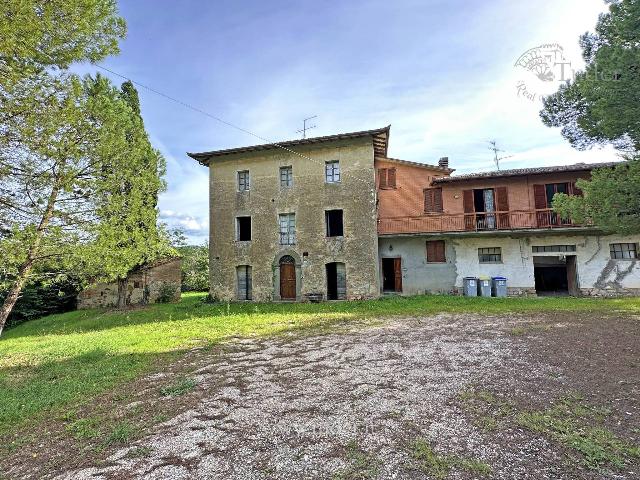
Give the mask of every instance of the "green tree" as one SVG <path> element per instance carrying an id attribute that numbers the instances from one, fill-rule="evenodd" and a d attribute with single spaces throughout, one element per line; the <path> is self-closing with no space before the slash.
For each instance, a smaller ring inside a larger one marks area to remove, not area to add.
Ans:
<path id="1" fill-rule="evenodd" d="M 611 1 L 610 11 L 600 16 L 594 33 L 585 33 L 580 40 L 586 66 L 584 71 L 577 72 L 574 80 L 563 86 L 554 94 L 545 98 L 541 117 L 546 126 L 561 127 L 563 136 L 577 149 L 586 149 L 598 144 L 611 143 L 628 154 L 640 151 L 640 21 L 640 0 Z"/>
<path id="2" fill-rule="evenodd" d="M 40 72 L 47 67 L 67 68 L 71 63 L 79 61 L 88 61 L 95 62 L 119 51 L 118 40 L 125 37 L 126 27 L 124 20 L 118 16 L 116 0 L 3 0 L 0 18 L 0 85 L 7 87 L 29 75 Z"/>
<path id="3" fill-rule="evenodd" d="M 584 193 L 584 197 L 561 194 L 554 195 L 553 208 L 566 218 L 570 217 L 577 223 L 592 222 L 604 231 L 608 233 L 635 234 L 640 233 L 640 160 L 636 159 L 617 165 L 612 168 L 603 168 L 594 170 L 590 181 L 578 180 L 577 185 Z"/>
<path id="4" fill-rule="evenodd" d="M 209 249 L 208 244 L 202 245 L 190 245 L 177 247 L 177 251 L 182 258 L 182 291 L 196 291 L 203 292 L 209 290 Z"/>
<path id="5" fill-rule="evenodd" d="M 564 217 L 568 217 L 580 222 L 589 220 L 608 232 L 640 233 L 638 218 L 640 211 L 640 177 L 639 173 L 640 149 L 640 0 L 611 0 L 609 11 L 599 17 L 595 32 L 583 34 L 580 41 L 586 65 L 585 69 L 576 74 L 574 79 L 561 87 L 555 94 L 545 98 L 541 118 L 548 127 L 562 127 L 562 134 L 576 149 L 587 149 L 597 145 L 612 144 L 623 153 L 627 162 L 612 169 L 595 170 L 591 181 L 579 181 L 578 185 L 584 192 L 584 197 L 571 197 L 561 194 L 554 196 L 553 207 Z"/>
<path id="6" fill-rule="evenodd" d="M 54 77 L 42 72 L 17 89 L 0 111 L 0 163 L 3 167 L 0 202 L 5 213 L 0 219 L 4 233 L 0 239 L 0 249 L 11 285 L 0 312 L 0 332 L 21 291 L 34 272 L 34 264 L 55 257 L 66 268 L 82 271 L 96 279 L 111 280 L 123 277 L 132 268 L 160 254 L 166 247 L 156 228 L 156 195 L 163 187 L 161 176 L 165 168 L 162 156 L 151 147 L 139 115 L 119 89 L 113 87 L 107 79 L 66 75 Z"/>

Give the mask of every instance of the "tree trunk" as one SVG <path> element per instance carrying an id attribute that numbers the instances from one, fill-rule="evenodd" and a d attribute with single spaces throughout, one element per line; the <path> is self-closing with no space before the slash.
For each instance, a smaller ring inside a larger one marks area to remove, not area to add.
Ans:
<path id="1" fill-rule="evenodd" d="M 39 253 L 42 239 L 52 217 L 56 200 L 59 192 L 59 186 L 56 181 L 53 187 L 45 210 L 36 231 L 35 237 L 27 253 L 27 257 L 18 270 L 17 276 L 6 297 L 0 310 L 0 335 L 1 335 L 8 317 L 13 309 L 26 282 L 31 272 L 34 263 Z"/>
<path id="2" fill-rule="evenodd" d="M 126 278 L 123 279 L 119 278 L 117 279 L 118 289 L 118 296 L 117 307 L 120 309 L 124 309 L 127 305 L 127 285 L 128 283 Z"/>

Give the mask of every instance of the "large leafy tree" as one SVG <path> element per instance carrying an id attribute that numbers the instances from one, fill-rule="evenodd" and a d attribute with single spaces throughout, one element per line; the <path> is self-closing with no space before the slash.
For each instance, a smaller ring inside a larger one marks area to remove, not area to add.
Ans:
<path id="1" fill-rule="evenodd" d="M 117 0 L 3 0 L 0 15 L 0 85 L 7 87 L 29 75 L 51 67 L 63 69 L 78 61 L 98 61 L 109 55 L 118 53 L 118 42 L 126 33 L 125 21 L 117 15 Z"/>
<path id="2" fill-rule="evenodd" d="M 611 0 L 609 11 L 599 17 L 595 32 L 583 34 L 580 41 L 586 65 L 585 69 L 576 74 L 575 79 L 564 85 L 554 94 L 545 99 L 541 117 L 546 126 L 561 127 L 563 136 L 577 149 L 587 149 L 597 145 L 611 144 L 621 151 L 627 162 L 614 168 L 593 172 L 592 182 L 581 180 L 578 185 L 584 192 L 584 197 L 570 197 L 558 194 L 554 199 L 554 208 L 561 214 L 579 221 L 593 220 L 598 226 L 609 232 L 640 232 L 639 218 L 640 212 L 640 177 L 639 173 L 640 153 L 640 0 Z"/>
<path id="3" fill-rule="evenodd" d="M 65 71 L 73 62 L 86 61 L 95 62 L 118 51 L 118 42 L 125 34 L 125 21 L 118 16 L 116 0 L 6 0 L 0 13 L 0 259 L 0 288 L 6 292 L 0 312 L 0 333 L 24 285 L 39 278 L 43 271 L 55 278 L 67 270 L 97 280 L 122 279 L 131 268 L 167 251 L 166 242 L 157 230 L 157 194 L 163 187 L 164 159 L 150 144 L 142 120 L 137 92 L 129 81 L 119 89 L 101 76 L 80 78 Z"/>
<path id="4" fill-rule="evenodd" d="M 51 76 L 42 72 L 33 83 L 11 96 L 2 111 L 7 113 L 0 121 L 0 134 L 5 138 L 0 144 L 0 161 L 4 175 L 0 180 L 0 201 L 3 211 L 0 250 L 4 259 L 5 277 L 11 278 L 11 285 L 0 312 L 1 329 L 22 289 L 32 275 L 37 264 L 54 257 L 67 268 L 82 271 L 96 279 L 123 278 L 131 268 L 158 255 L 165 247 L 156 227 L 156 195 L 164 187 L 161 178 L 164 167 L 162 156 L 151 147 L 140 117 L 124 94 L 103 77 Z"/>

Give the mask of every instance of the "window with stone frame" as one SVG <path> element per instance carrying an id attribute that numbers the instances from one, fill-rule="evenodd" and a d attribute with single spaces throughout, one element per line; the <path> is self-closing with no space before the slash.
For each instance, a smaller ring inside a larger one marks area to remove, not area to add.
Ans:
<path id="1" fill-rule="evenodd" d="M 239 192 L 248 191 L 250 190 L 250 175 L 248 170 L 243 170 L 245 171 L 238 171 L 237 173 L 238 189 Z"/>
<path id="2" fill-rule="evenodd" d="M 296 242 L 296 232 L 295 213 L 288 213 L 286 214 L 279 214 L 279 223 L 280 245 L 294 245 Z"/>

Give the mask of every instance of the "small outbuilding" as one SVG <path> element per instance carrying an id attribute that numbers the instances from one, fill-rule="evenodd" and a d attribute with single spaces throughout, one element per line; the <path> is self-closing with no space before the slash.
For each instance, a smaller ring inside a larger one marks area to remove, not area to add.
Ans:
<path id="1" fill-rule="evenodd" d="M 108 283 L 101 283 L 88 287 L 77 296 L 77 309 L 100 308 L 110 308 L 119 306 L 142 305 L 157 303 L 179 302 L 181 295 L 181 257 L 165 257 L 139 267 L 131 271 L 125 280 Z M 121 295 L 122 301 L 118 302 Z"/>

